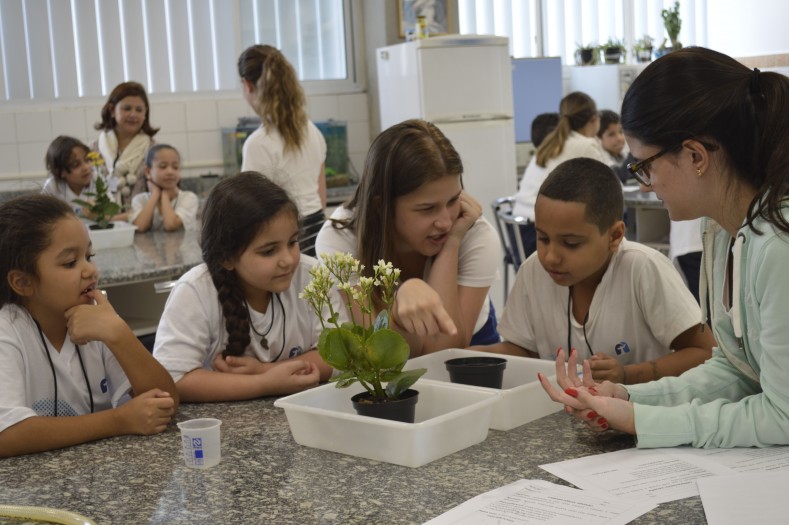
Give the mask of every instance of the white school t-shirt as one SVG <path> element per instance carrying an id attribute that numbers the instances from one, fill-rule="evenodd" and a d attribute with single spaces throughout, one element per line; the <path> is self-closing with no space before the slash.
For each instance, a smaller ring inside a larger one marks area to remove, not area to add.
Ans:
<path id="1" fill-rule="evenodd" d="M 639 243 L 623 240 L 613 257 L 594 294 L 586 326 L 586 335 L 593 352 L 614 357 L 623 365 L 653 360 L 669 353 L 671 342 L 679 335 L 699 322 L 700 314 L 699 306 L 669 259 L 657 251 Z M 498 328 L 503 339 L 529 350 L 538 352 L 541 358 L 553 360 L 560 345 L 567 352 L 568 307 L 569 288 L 555 284 L 539 262 L 538 256 L 535 252 L 523 264 L 518 272 Z M 580 360 L 589 357 L 582 326 L 571 313 L 571 346 L 576 348 Z"/>
<path id="2" fill-rule="evenodd" d="M 0 432 L 31 416 L 54 416 L 55 384 L 51 368 L 36 323 L 24 308 L 8 303 L 0 309 Z M 84 415 L 90 413 L 89 383 L 94 402 L 94 412 L 116 407 L 129 399 L 130 384 L 122 368 L 110 350 L 102 342 L 91 342 L 79 347 L 88 380 L 86 383 L 74 343 L 67 337 L 60 351 L 55 350 L 45 336 L 47 348 L 53 364 L 57 381 L 58 416 Z"/>
<path id="3" fill-rule="evenodd" d="M 189 231 L 195 229 L 197 225 L 197 214 L 199 206 L 199 201 L 197 195 L 190 191 L 179 190 L 177 197 L 171 203 L 174 213 L 180 218 L 184 230 Z M 132 201 L 132 210 L 128 222 L 132 222 L 138 217 L 150 198 L 150 192 L 145 192 L 135 196 Z M 163 218 L 160 212 L 159 205 L 154 210 L 151 226 L 151 230 L 159 230 L 163 229 Z"/>
<path id="4" fill-rule="evenodd" d="M 458 256 L 458 266 L 457 283 L 462 286 L 479 288 L 490 287 L 493 282 L 499 278 L 498 268 L 502 258 L 500 241 L 497 233 L 484 217 L 480 217 L 466 233 L 461 243 Z M 321 253 L 349 253 L 358 258 L 356 251 L 356 233 L 348 229 L 337 229 L 327 219 L 316 239 L 316 252 L 319 257 Z M 481 329 L 488 320 L 490 309 L 489 301 L 485 300 L 474 328 L 474 333 Z M 337 220 L 346 220 L 351 218 L 353 212 L 341 206 L 332 213 L 331 218 Z M 423 277 L 428 275 L 432 266 L 432 258 L 429 258 L 425 266 Z"/>
<path id="5" fill-rule="evenodd" d="M 158 327 L 153 355 L 168 371 L 176 382 L 189 372 L 198 368 L 213 369 L 213 359 L 225 349 L 228 338 L 224 317 L 217 292 L 206 264 L 200 264 L 190 270 L 180 278 L 171 291 Z M 273 295 L 264 314 L 250 309 L 251 321 L 260 333 L 267 333 L 268 351 L 260 345 L 261 337 L 250 328 L 251 343 L 243 355 L 253 356 L 264 363 L 295 357 L 316 347 L 322 327 L 321 322 L 305 299 L 300 299 L 298 295 L 310 281 L 309 269 L 317 263 L 316 259 L 302 254 L 289 288 L 280 294 L 281 304 Z M 333 288 L 331 296 L 335 311 L 340 313 L 340 323 L 348 319 L 347 311 L 338 293 Z"/>

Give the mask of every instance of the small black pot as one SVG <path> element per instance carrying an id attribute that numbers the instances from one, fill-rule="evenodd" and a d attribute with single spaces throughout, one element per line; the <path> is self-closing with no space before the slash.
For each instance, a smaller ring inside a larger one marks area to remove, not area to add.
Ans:
<path id="1" fill-rule="evenodd" d="M 106 228 L 102 228 L 97 224 L 91 224 L 89 227 L 90 230 L 103 230 L 110 229 L 114 228 L 115 224 L 114 222 L 110 222 Z"/>
<path id="2" fill-rule="evenodd" d="M 503 380 L 503 373 L 507 365 L 507 360 L 503 358 L 493 357 L 467 357 L 465 358 L 456 358 L 445 361 L 445 365 L 449 373 L 451 382 L 491 388 L 496 388 L 501 389 Z"/>
<path id="3" fill-rule="evenodd" d="M 399 399 L 379 402 L 372 401 L 372 397 L 369 392 L 362 392 L 355 395 L 351 398 L 353 406 L 359 415 L 361 415 L 409 423 L 413 423 L 415 418 L 415 409 L 418 398 L 419 392 L 413 389 L 409 389 L 402 393 Z"/>

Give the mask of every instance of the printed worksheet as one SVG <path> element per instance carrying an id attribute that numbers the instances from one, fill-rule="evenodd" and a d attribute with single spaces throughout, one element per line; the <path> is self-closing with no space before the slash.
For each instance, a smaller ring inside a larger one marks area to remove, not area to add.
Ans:
<path id="1" fill-rule="evenodd" d="M 477 496 L 441 515 L 429 521 L 424 525 L 499 525 L 503 523 L 523 525 L 624 525 L 656 507 L 653 502 L 629 500 L 615 497 L 595 491 L 584 491 L 540 480 L 520 480 L 503 487 Z"/>

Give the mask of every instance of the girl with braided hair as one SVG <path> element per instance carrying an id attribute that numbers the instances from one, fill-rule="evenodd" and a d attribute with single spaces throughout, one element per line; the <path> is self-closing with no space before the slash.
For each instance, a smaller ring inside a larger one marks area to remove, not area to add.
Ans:
<path id="1" fill-rule="evenodd" d="M 248 137 L 243 146 L 242 171 L 255 171 L 266 174 L 294 198 L 301 216 L 301 248 L 303 253 L 315 256 L 314 239 L 325 220 L 326 192 L 325 163 L 327 148 L 324 137 L 318 129 L 308 118 L 306 112 L 306 99 L 295 70 L 279 50 L 269 45 L 255 45 L 246 49 L 238 58 L 238 71 L 242 82 L 244 98 L 261 120 L 261 126 Z"/>
<path id="2" fill-rule="evenodd" d="M 312 387 L 330 377 L 333 369 L 322 361 L 316 349 L 322 324 L 308 304 L 297 295 L 311 279 L 309 271 L 317 262 L 314 258 L 300 255 L 298 213 L 294 203 L 283 189 L 259 173 L 244 172 L 219 182 L 208 197 L 203 214 L 201 245 L 204 263 L 185 273 L 170 292 L 157 332 L 153 354 L 171 374 L 184 401 L 201 402 L 239 400 L 292 393 Z M 332 297 L 334 309 L 347 319 L 340 295 L 334 289 Z"/>

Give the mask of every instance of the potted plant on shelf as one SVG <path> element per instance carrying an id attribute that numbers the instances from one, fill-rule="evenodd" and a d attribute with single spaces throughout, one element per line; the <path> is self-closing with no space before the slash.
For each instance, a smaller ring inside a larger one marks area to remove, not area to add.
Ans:
<path id="1" fill-rule="evenodd" d="M 636 41 L 633 47 L 633 50 L 636 57 L 637 61 L 642 63 L 650 61 L 652 57 L 653 45 L 653 40 L 651 36 L 645 34 L 642 38 Z"/>
<path id="2" fill-rule="evenodd" d="M 591 43 L 585 46 L 578 44 L 575 54 L 576 65 L 593 65 L 599 62 L 599 47 L 595 44 Z"/>
<path id="3" fill-rule="evenodd" d="M 670 47 L 666 46 L 667 42 L 665 38 L 660 49 L 662 55 L 673 50 L 682 49 L 682 44 L 678 41 L 678 36 L 680 32 L 682 23 L 679 13 L 679 1 L 675 1 L 673 8 L 665 9 L 661 10 L 661 17 L 663 18 L 664 26 L 668 35 L 668 39 L 672 45 Z"/>
<path id="4" fill-rule="evenodd" d="M 610 37 L 609 40 L 602 46 L 604 55 L 605 63 L 608 64 L 613 64 L 620 63 L 626 54 L 625 45 L 620 41 Z"/>
<path id="5" fill-rule="evenodd" d="M 342 373 L 331 379 L 339 389 L 359 382 L 366 390 L 352 397 L 354 408 L 362 415 L 413 422 L 418 392 L 409 388 L 426 372 L 425 368 L 403 371 L 411 349 L 402 335 L 388 327 L 395 290 L 401 272 L 390 263 L 382 260 L 374 267 L 374 277 L 362 276 L 363 266 L 348 253 L 337 253 L 332 255 L 323 255 L 321 264 L 310 269 L 312 279 L 299 296 L 308 302 L 320 319 L 323 327 L 318 343 L 318 352 L 325 362 Z M 342 323 L 329 298 L 330 290 L 335 287 L 344 294 L 351 321 Z M 373 321 L 373 293 L 376 287 L 386 308 Z M 361 313 L 361 319 L 356 319 L 353 304 Z"/>

